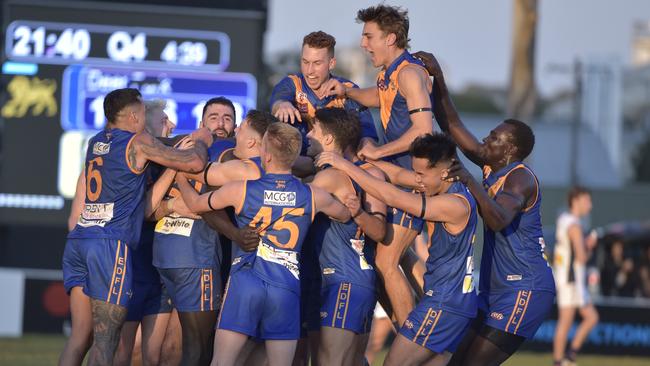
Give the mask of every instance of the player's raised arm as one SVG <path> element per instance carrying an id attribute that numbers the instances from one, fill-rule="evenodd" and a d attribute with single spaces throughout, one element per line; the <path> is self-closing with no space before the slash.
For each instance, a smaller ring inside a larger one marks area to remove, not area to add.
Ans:
<path id="1" fill-rule="evenodd" d="M 149 189 L 146 193 L 145 204 L 145 213 L 144 215 L 145 219 L 151 219 L 155 217 L 154 214 L 157 210 L 166 193 L 173 182 L 176 174 L 176 171 L 172 169 L 165 169 L 153 185 Z"/>
<path id="2" fill-rule="evenodd" d="M 405 169 L 397 165 L 381 160 L 373 160 L 369 162 L 382 171 L 388 178 L 388 179 L 392 184 L 410 188 L 417 189 L 421 188 L 422 184 L 418 179 L 417 175 L 414 171 Z"/>
<path id="3" fill-rule="evenodd" d="M 127 151 L 129 164 L 133 167 L 140 170 L 144 168 L 146 162 L 150 160 L 159 164 L 176 170 L 197 173 L 203 170 L 207 162 L 207 148 L 212 142 L 212 136 L 207 128 L 202 128 L 192 133 L 192 138 L 194 141 L 194 147 L 186 150 L 181 150 L 166 146 L 157 139 L 145 132 L 137 134 L 132 140 L 132 144 Z"/>
<path id="4" fill-rule="evenodd" d="M 352 217 L 366 235 L 376 242 L 382 242 L 386 234 L 386 215 L 387 205 L 382 201 L 371 195 L 364 193 L 364 202 L 361 202 L 357 196 L 352 194 L 348 195 L 343 202 L 350 210 Z M 378 180 L 385 181 L 384 174 L 378 169 L 373 167 L 365 170 L 367 173 L 373 176 Z"/>
<path id="5" fill-rule="evenodd" d="M 223 163 L 210 163 L 203 172 L 192 174 L 184 174 L 189 178 L 211 186 L 218 187 L 232 181 L 259 179 L 259 171 L 254 169 L 248 169 L 247 161 L 241 160 L 231 160 Z"/>
<path id="6" fill-rule="evenodd" d="M 311 188 L 313 193 L 315 206 L 313 209 L 318 212 L 322 212 L 334 219 L 341 222 L 346 222 L 352 217 L 347 207 L 342 204 L 331 195 L 325 191 L 311 184 Z"/>
<path id="7" fill-rule="evenodd" d="M 352 86 L 347 86 L 340 81 L 334 78 L 331 78 L 324 83 L 322 89 L 324 94 L 319 97 L 333 96 L 332 95 L 349 98 L 366 107 L 379 107 L 380 104 L 379 97 L 376 86 L 365 88 L 360 88 Z"/>
<path id="8" fill-rule="evenodd" d="M 479 153 L 480 143 L 476 137 L 465 127 L 458 113 L 452 100 L 445 81 L 443 72 L 438 62 L 432 54 L 421 51 L 413 55 L 423 61 L 429 74 L 434 77 L 433 84 L 434 114 L 441 130 L 451 135 L 454 141 L 468 158 L 476 164 L 482 167 L 484 163 L 480 157 Z"/>

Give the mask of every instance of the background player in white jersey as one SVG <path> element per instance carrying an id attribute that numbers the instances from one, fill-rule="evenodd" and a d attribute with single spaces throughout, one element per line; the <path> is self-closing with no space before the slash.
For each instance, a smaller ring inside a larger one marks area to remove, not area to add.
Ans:
<path id="1" fill-rule="evenodd" d="M 554 274 L 557 291 L 558 320 L 553 345 L 553 351 L 554 365 L 575 365 L 576 354 L 591 330 L 598 322 L 598 313 L 593 304 L 589 295 L 586 284 L 586 264 L 596 243 L 596 237 L 595 233 L 585 237 L 582 229 L 580 220 L 591 213 L 592 205 L 590 192 L 585 187 L 576 186 L 571 189 L 568 194 L 569 211 L 561 214 L 557 219 L 556 232 L 556 242 L 554 252 Z M 579 312 L 582 320 L 576 331 L 573 339 L 565 354 L 565 349 L 569 331 L 573 323 L 576 308 Z"/>

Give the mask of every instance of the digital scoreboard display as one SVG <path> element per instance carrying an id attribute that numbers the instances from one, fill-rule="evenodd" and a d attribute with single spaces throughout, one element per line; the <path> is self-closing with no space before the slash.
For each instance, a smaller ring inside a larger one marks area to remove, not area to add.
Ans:
<path id="1" fill-rule="evenodd" d="M 6 1 L 3 5 L 2 90 L 0 120 L 0 225 L 20 224 L 65 227 L 78 175 L 81 171 L 88 138 L 105 126 L 102 103 L 105 95 L 113 89 L 131 87 L 139 89 L 145 99 L 161 99 L 167 102 L 166 112 L 177 125 L 175 133 L 187 133 L 197 128 L 205 101 L 216 96 L 225 96 L 234 102 L 238 123 L 247 111 L 257 105 L 257 80 L 262 70 L 262 43 L 266 15 L 260 11 L 224 10 L 121 3 L 38 1 Z"/>

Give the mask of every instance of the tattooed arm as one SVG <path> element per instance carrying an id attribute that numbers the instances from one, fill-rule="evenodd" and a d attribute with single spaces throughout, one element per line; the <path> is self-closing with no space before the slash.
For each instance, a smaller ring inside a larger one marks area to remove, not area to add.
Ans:
<path id="1" fill-rule="evenodd" d="M 147 132 L 138 133 L 133 139 L 127 151 L 128 162 L 131 168 L 137 171 L 142 171 L 149 160 L 157 163 L 163 166 L 177 170 L 197 173 L 203 170 L 208 160 L 207 153 L 207 147 L 212 143 L 212 138 L 207 129 L 199 129 L 192 134 L 195 143 L 194 147 L 186 150 L 181 150 L 166 146 Z"/>

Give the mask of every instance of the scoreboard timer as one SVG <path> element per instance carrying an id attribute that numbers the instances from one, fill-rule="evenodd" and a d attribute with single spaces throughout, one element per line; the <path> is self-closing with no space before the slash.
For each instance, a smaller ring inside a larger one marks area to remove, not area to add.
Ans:
<path id="1" fill-rule="evenodd" d="M 187 133 L 197 128 L 205 102 L 216 95 L 231 99 L 236 109 L 236 119 L 239 123 L 247 111 L 257 106 L 257 80 L 262 70 L 262 42 L 266 16 L 264 12 L 113 3 L 23 0 L 3 2 L 4 45 L 2 58 L 2 107 L 0 111 L 0 224 L 20 224 L 65 227 L 70 204 L 83 163 L 88 139 L 104 127 L 103 98 L 111 90 L 127 87 L 137 88 L 146 100 L 157 99 L 166 100 L 168 116 L 177 124 L 175 134 Z"/>

